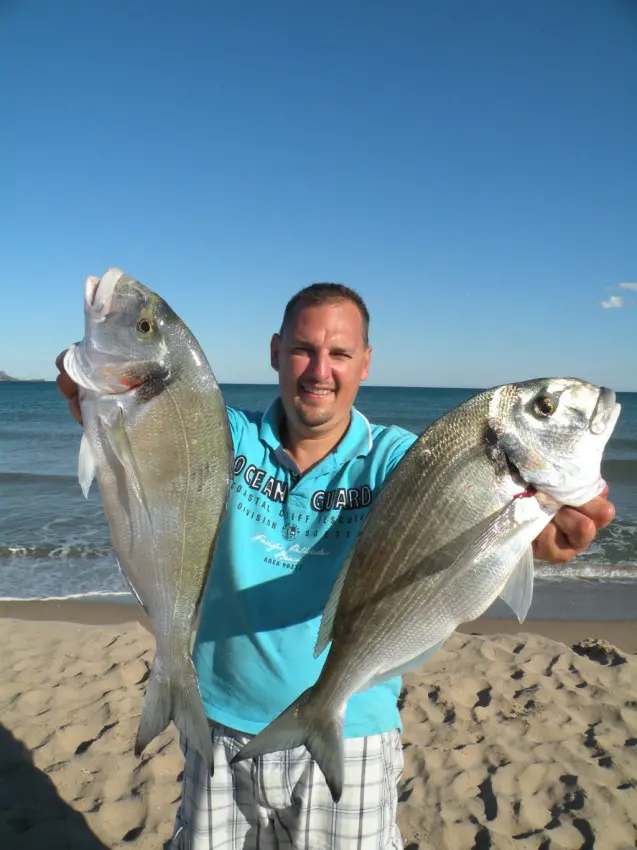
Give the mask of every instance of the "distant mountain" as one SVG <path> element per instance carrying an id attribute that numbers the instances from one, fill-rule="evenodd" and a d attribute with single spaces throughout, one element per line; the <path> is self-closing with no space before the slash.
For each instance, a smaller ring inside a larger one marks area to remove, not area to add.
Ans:
<path id="1" fill-rule="evenodd" d="M 47 379 L 40 378 L 24 379 L 12 377 L 5 372 L 0 370 L 0 382 L 45 382 Z"/>

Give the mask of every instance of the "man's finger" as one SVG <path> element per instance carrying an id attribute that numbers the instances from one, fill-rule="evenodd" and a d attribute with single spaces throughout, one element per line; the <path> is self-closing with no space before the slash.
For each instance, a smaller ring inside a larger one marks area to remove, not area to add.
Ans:
<path id="1" fill-rule="evenodd" d="M 564 563 L 569 561 L 578 554 L 576 550 L 572 548 L 563 532 L 552 522 L 546 526 L 538 537 L 533 543 L 533 548 L 534 556 L 539 559 L 551 563 Z"/>
<path id="2" fill-rule="evenodd" d="M 568 509 L 576 512 L 592 520 L 598 530 L 607 526 L 615 518 L 615 505 L 607 500 L 607 488 L 606 492 L 585 504 L 580 506 L 576 509 Z M 560 510 L 556 516 L 562 513 Z"/>
<path id="3" fill-rule="evenodd" d="M 81 409 L 78 396 L 77 395 L 69 400 L 69 409 L 72 415 L 80 425 L 83 425 L 83 421 L 81 411 Z"/>
<path id="4" fill-rule="evenodd" d="M 558 531 L 562 532 L 567 541 L 570 548 L 580 551 L 587 547 L 591 543 L 595 536 L 597 529 L 595 521 L 589 516 L 579 510 L 566 507 L 559 511 L 555 516 L 553 521 Z"/>
<path id="5" fill-rule="evenodd" d="M 59 372 L 64 372 L 64 358 L 66 353 L 68 349 L 65 349 L 56 357 L 55 364 Z"/>
<path id="6" fill-rule="evenodd" d="M 78 391 L 77 385 L 64 371 L 57 376 L 56 382 L 59 390 L 67 399 L 71 399 L 77 397 Z"/>

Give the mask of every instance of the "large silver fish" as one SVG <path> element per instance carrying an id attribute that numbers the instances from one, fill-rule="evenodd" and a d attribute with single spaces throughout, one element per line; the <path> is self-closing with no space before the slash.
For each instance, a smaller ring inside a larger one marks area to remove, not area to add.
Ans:
<path id="1" fill-rule="evenodd" d="M 86 496 L 95 475 L 119 564 L 153 625 L 156 647 L 135 745 L 137 755 L 172 721 L 212 767 L 212 749 L 207 721 L 190 652 L 191 630 L 209 567 L 216 536 L 225 510 L 232 463 L 232 447 L 226 410 L 217 382 L 196 339 L 181 320 L 161 298 L 118 269 L 109 269 L 101 280 L 90 276 L 85 283 L 85 337 L 66 352 L 65 369 L 78 385 L 84 430 L 80 451 L 78 478 Z"/>
<path id="2" fill-rule="evenodd" d="M 335 585 L 325 608 L 315 652 L 316 657 L 333 641 L 318 681 L 236 755 L 237 761 L 281 749 L 305 745 L 322 770 L 335 801 L 341 797 L 343 778 L 343 721 L 347 699 L 353 694 L 423 663 L 460 624 L 478 618 L 500 594 L 523 621 L 531 603 L 533 583 L 532 542 L 562 505 L 578 506 L 599 495 L 605 485 L 600 474 L 601 456 L 619 415 L 614 392 L 576 379 L 540 379 L 496 388 L 478 394 L 433 423 L 413 445 L 386 482 Z"/>

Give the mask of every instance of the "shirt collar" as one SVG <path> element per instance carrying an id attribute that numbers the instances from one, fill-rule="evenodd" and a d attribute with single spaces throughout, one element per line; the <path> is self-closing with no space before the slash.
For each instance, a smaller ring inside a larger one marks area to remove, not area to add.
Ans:
<path id="1" fill-rule="evenodd" d="M 373 445 L 371 426 L 367 418 L 356 408 L 352 406 L 352 414 L 350 424 L 347 430 L 337 446 L 318 466 L 322 467 L 325 462 L 331 459 L 331 466 L 336 466 L 347 460 L 360 456 L 368 455 Z M 283 417 L 283 409 L 281 399 L 277 396 L 264 412 L 261 420 L 260 433 L 261 440 L 276 451 L 281 448 L 280 428 Z"/>

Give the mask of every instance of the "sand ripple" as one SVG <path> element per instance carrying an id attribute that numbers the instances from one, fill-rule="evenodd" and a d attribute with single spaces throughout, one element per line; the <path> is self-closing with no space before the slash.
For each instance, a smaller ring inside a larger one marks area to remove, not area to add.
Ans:
<path id="1" fill-rule="evenodd" d="M 405 756 L 400 823 L 411 847 L 537 850 L 591 850 L 627 850 L 637 845 L 637 657 L 624 655 L 595 640 L 572 649 L 536 634 L 485 636 L 456 635 L 427 667 L 406 677 L 403 709 Z"/>
<path id="2" fill-rule="evenodd" d="M 599 641 L 580 642 L 574 649 L 543 636 L 502 634 L 489 637 L 456 635 L 426 667 L 407 676 L 403 699 L 405 769 L 400 791 L 399 817 L 407 850 L 626 850 L 637 846 L 637 659 Z M 124 850 L 160 850 L 169 837 L 180 792 L 181 755 L 173 726 L 153 742 L 140 760 L 134 755 L 133 745 L 154 643 L 140 624 L 105 626 L 0 619 L 0 849 L 5 850 Z"/>

